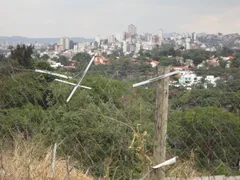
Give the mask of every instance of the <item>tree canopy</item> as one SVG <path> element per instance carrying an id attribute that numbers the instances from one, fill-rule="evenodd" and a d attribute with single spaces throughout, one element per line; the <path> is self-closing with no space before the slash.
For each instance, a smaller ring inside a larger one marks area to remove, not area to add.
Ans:
<path id="1" fill-rule="evenodd" d="M 61 63 L 61 64 L 65 66 L 69 66 L 70 63 L 68 58 L 65 56 L 60 56 L 58 60 L 57 61 Z"/>
<path id="2" fill-rule="evenodd" d="M 186 59 L 190 59 L 193 60 L 194 64 L 197 65 L 210 58 L 211 54 L 211 53 L 206 51 L 197 49 L 198 50 L 190 50 L 186 51 L 183 53 L 183 57 Z"/>
<path id="3" fill-rule="evenodd" d="M 27 46 L 23 44 L 24 45 L 17 45 L 16 48 L 10 47 L 11 53 L 11 58 L 15 60 L 21 65 L 27 68 L 31 68 L 33 65 L 33 60 L 31 56 L 33 53 L 34 46 L 30 45 L 31 46 Z"/>
<path id="4" fill-rule="evenodd" d="M 48 60 L 50 57 L 46 54 L 45 53 L 42 57 L 41 55 L 41 59 L 44 60 Z"/>
<path id="5" fill-rule="evenodd" d="M 224 173 L 215 168 L 224 164 L 234 168 L 237 162 L 238 153 L 240 149 L 239 145 L 236 145 L 236 142 L 240 136 L 240 131 L 237 129 L 240 127 L 240 123 L 239 119 L 233 114 L 225 111 L 219 108 L 213 107 L 208 107 L 202 108 L 197 108 L 189 109 L 186 111 L 176 111 L 170 116 L 169 123 L 169 132 L 168 136 L 171 141 L 172 150 L 186 153 L 190 156 L 192 150 L 195 152 L 197 165 L 199 169 L 206 168 L 216 172 L 214 173 Z"/>
<path id="6" fill-rule="evenodd" d="M 76 60 L 77 62 L 77 64 L 78 68 L 82 68 L 86 66 L 88 62 L 89 63 L 91 59 L 91 57 L 88 53 L 84 52 L 85 53 L 78 53 L 74 56 L 73 56 L 72 60 Z"/>
<path id="7" fill-rule="evenodd" d="M 236 56 L 232 61 L 231 63 L 231 67 L 234 68 L 240 68 L 240 56 Z"/>

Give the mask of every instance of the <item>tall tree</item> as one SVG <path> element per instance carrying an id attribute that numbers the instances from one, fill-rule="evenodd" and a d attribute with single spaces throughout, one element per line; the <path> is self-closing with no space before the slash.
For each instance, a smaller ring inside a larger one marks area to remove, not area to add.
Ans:
<path id="1" fill-rule="evenodd" d="M 225 56 L 229 56 L 233 54 L 233 51 L 227 47 L 223 47 L 221 55 L 227 57 Z"/>
<path id="2" fill-rule="evenodd" d="M 31 56 L 33 53 L 34 47 L 33 45 L 27 46 L 23 44 L 24 45 L 17 45 L 16 48 L 10 47 L 11 53 L 11 58 L 15 60 L 21 65 L 27 68 L 32 68 L 33 64 L 33 60 Z"/>
<path id="3" fill-rule="evenodd" d="M 232 167 L 237 163 L 237 159 L 239 156 L 239 144 L 238 137 L 240 136 L 239 125 L 240 125 L 239 118 L 235 114 L 227 112 L 221 108 L 211 107 L 201 107 L 197 108 L 192 108 L 185 111 L 175 111 L 170 115 L 169 126 L 168 138 L 171 142 L 172 150 L 185 153 L 189 155 L 191 150 L 194 150 L 196 161 L 197 167 L 211 170 L 214 174 L 223 173 L 217 171 L 221 164 L 225 164 L 226 167 Z"/>
<path id="4" fill-rule="evenodd" d="M 240 68 L 240 56 L 235 57 L 232 61 L 231 66 L 233 68 Z"/>
<path id="5" fill-rule="evenodd" d="M 91 56 L 87 53 L 85 52 L 83 53 L 79 53 L 75 55 L 72 59 L 72 60 L 76 60 L 78 64 L 78 67 L 81 68 L 85 66 L 86 66 L 86 64 L 91 60 Z"/>
<path id="6" fill-rule="evenodd" d="M 67 66 L 70 64 L 70 63 L 67 57 L 65 56 L 60 56 L 58 60 L 58 63 L 59 61 L 62 65 Z"/>
<path id="7" fill-rule="evenodd" d="M 4 61 L 5 60 L 5 56 L 2 54 L 0 54 L 0 61 Z"/>
<path id="8" fill-rule="evenodd" d="M 46 54 L 45 53 L 42 57 L 41 55 L 41 59 L 44 60 L 48 60 L 50 57 Z"/>

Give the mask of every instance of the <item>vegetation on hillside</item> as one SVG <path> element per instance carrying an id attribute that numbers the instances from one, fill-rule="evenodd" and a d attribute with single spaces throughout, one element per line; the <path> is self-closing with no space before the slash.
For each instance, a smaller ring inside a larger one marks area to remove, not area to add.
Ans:
<path id="1" fill-rule="evenodd" d="M 113 65 L 101 67 L 93 66 L 84 80 L 82 84 L 91 87 L 93 90 L 78 89 L 69 103 L 66 105 L 66 100 L 73 87 L 53 81 L 53 76 L 37 74 L 30 69 L 35 66 L 48 69 L 42 61 L 32 64 L 32 58 L 26 54 L 26 60 L 19 51 L 25 52 L 29 47 L 12 48 L 12 57 L 1 60 L 0 93 L 0 133 L 1 139 L 5 139 L 9 148 L 15 142 L 13 134 L 20 133 L 25 141 L 43 142 L 43 147 L 48 147 L 55 143 L 59 144 L 57 152 L 58 156 L 66 159 L 70 158 L 74 164 L 74 168 L 85 171 L 90 168 L 90 174 L 96 177 L 104 177 L 107 173 L 111 177 L 123 179 L 139 178 L 151 163 L 153 142 L 153 132 L 155 101 L 154 84 L 147 89 L 142 87 L 133 89 L 132 82 L 128 79 L 117 76 L 117 71 L 128 72 L 141 71 L 130 63 L 126 59 Z M 227 84 L 219 82 L 217 87 L 209 89 L 201 89 L 197 88 L 189 92 L 181 89 L 170 91 L 170 99 L 169 120 L 167 140 L 167 157 L 177 156 L 188 162 L 194 156 L 194 169 L 201 174 L 225 174 L 230 175 L 239 173 L 237 166 L 240 151 L 239 132 L 240 123 L 239 116 L 240 101 L 239 96 L 238 69 L 222 70 L 228 78 Z M 80 62 L 84 56 L 76 55 L 76 60 Z M 109 78 L 108 69 L 115 75 Z M 146 71 L 154 72 L 154 70 L 146 67 Z"/>

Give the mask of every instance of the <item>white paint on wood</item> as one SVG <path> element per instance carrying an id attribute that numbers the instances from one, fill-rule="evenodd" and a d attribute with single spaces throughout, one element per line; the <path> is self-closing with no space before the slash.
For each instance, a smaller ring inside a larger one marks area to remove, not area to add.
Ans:
<path id="1" fill-rule="evenodd" d="M 79 85 L 80 85 L 86 74 L 89 69 L 95 58 L 95 56 L 93 56 L 87 67 L 84 72 L 82 76 L 75 87 L 74 87 L 72 91 L 67 99 L 66 103 L 67 102 L 68 103 L 77 89 Z"/>
<path id="2" fill-rule="evenodd" d="M 77 84 L 66 81 L 58 79 L 56 79 L 54 80 L 60 82 L 74 86 L 78 85 Z M 89 87 L 80 85 L 78 86 L 85 89 L 87 89 L 91 90 L 93 88 Z"/>
<path id="3" fill-rule="evenodd" d="M 59 77 L 67 79 L 72 79 L 72 77 L 60 74 L 52 72 L 49 71 L 36 69 L 35 72 L 46 74 L 47 74 Z"/>
<path id="4" fill-rule="evenodd" d="M 151 168 L 156 169 L 161 168 L 161 167 L 173 164 L 177 162 L 177 158 L 179 157 L 175 157 L 173 158 L 168 160 L 164 162 L 153 167 Z"/>
<path id="5" fill-rule="evenodd" d="M 133 87 L 136 87 L 144 85 L 157 81 L 161 79 L 163 79 L 167 77 L 169 77 L 176 74 L 179 74 L 179 72 L 177 71 L 169 73 L 168 73 L 155 78 L 150 79 L 139 83 L 133 85 Z"/>

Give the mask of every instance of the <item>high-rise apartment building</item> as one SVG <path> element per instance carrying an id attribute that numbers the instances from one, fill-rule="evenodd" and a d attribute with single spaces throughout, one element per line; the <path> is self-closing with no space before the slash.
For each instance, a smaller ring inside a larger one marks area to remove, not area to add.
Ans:
<path id="1" fill-rule="evenodd" d="M 141 43 L 139 42 L 136 43 L 136 48 L 135 52 L 138 53 L 141 49 Z"/>
<path id="2" fill-rule="evenodd" d="M 74 49 L 74 47 L 75 43 L 71 40 L 70 39 L 69 45 L 69 49 Z"/>
<path id="3" fill-rule="evenodd" d="M 118 42 L 122 42 L 124 37 L 124 34 L 116 34 L 116 39 Z"/>
<path id="4" fill-rule="evenodd" d="M 136 45 L 134 44 L 130 44 L 129 47 L 129 51 L 131 52 L 135 52 L 136 50 Z"/>
<path id="5" fill-rule="evenodd" d="M 186 38 L 186 41 L 185 46 L 186 50 L 192 49 L 191 48 L 191 43 L 190 45 L 191 39 L 190 38 Z"/>
<path id="6" fill-rule="evenodd" d="M 108 42 L 109 44 L 117 42 L 116 41 L 116 39 L 114 35 L 112 35 L 108 37 Z"/>
<path id="7" fill-rule="evenodd" d="M 95 36 L 95 42 L 99 43 L 100 45 L 101 38 L 99 34 L 96 38 Z"/>
<path id="8" fill-rule="evenodd" d="M 101 38 L 99 34 L 96 38 L 95 36 L 95 40 L 94 44 L 96 47 L 100 47 L 101 43 Z"/>
<path id="9" fill-rule="evenodd" d="M 63 51 L 64 50 L 70 49 L 70 42 L 68 37 L 61 37 L 60 40 L 60 44 L 59 45 L 63 47 Z"/>
<path id="10" fill-rule="evenodd" d="M 64 47 L 65 41 L 64 37 L 62 37 L 61 36 L 59 45 Z"/>
<path id="11" fill-rule="evenodd" d="M 192 41 L 194 41 L 194 43 L 197 39 L 197 35 L 194 31 L 192 34 Z"/>
<path id="12" fill-rule="evenodd" d="M 157 35 L 153 35 L 152 38 L 152 43 L 157 44 L 159 44 L 159 36 Z"/>
<path id="13" fill-rule="evenodd" d="M 136 26 L 135 26 L 132 24 L 131 23 L 128 27 L 128 33 L 132 36 L 137 34 L 137 30 Z"/>
<path id="14" fill-rule="evenodd" d="M 147 32 L 144 36 L 144 40 L 148 42 L 151 42 L 152 40 L 152 34 L 148 33 Z"/>
<path id="15" fill-rule="evenodd" d="M 130 51 L 130 46 L 129 42 L 124 41 L 123 44 L 123 52 L 126 53 Z"/>
<path id="16" fill-rule="evenodd" d="M 159 40 L 158 41 L 158 45 L 162 45 L 163 37 L 163 30 L 161 28 L 158 32 Z"/>
<path id="17" fill-rule="evenodd" d="M 70 48 L 70 41 L 68 37 L 65 37 L 65 49 L 69 50 Z"/>

